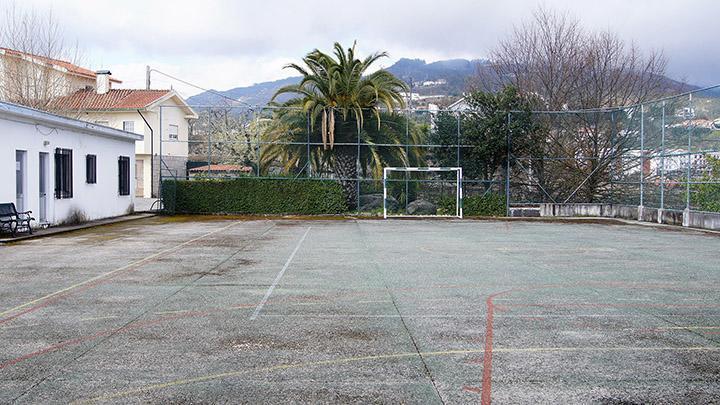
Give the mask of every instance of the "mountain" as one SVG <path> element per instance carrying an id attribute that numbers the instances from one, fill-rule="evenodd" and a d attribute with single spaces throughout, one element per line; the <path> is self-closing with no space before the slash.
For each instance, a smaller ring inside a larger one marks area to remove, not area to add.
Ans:
<path id="1" fill-rule="evenodd" d="M 277 89 L 292 84 L 298 83 L 301 77 L 291 77 L 274 81 L 259 83 L 245 87 L 239 87 L 224 91 L 213 90 L 210 92 L 204 92 L 191 97 L 187 99 L 188 104 L 192 106 L 211 106 L 233 104 L 233 100 L 240 101 L 235 104 L 242 105 L 246 104 L 253 105 L 264 105 L 268 103 Z M 279 102 L 287 99 L 287 96 L 279 98 Z M 228 97 L 232 99 L 228 101 Z"/>
<path id="2" fill-rule="evenodd" d="M 447 105 L 461 97 L 466 88 L 469 79 L 481 72 L 486 79 L 482 83 L 485 88 L 495 88 L 500 81 L 490 67 L 488 61 L 479 59 L 474 60 L 458 59 L 443 60 L 429 63 L 421 59 L 414 59 L 402 58 L 386 69 L 408 84 L 412 83 L 413 100 L 422 100 L 413 103 L 417 106 L 431 102 L 443 105 Z M 297 83 L 300 77 L 289 77 L 281 80 L 259 83 L 245 87 L 239 87 L 224 91 L 218 91 L 204 92 L 191 97 L 187 101 L 192 106 L 243 105 L 266 105 L 278 89 L 284 86 Z M 677 93 L 697 89 L 698 87 L 664 77 L 664 85 L 668 93 Z M 291 95 L 283 95 L 277 99 L 281 102 L 287 100 Z M 706 96 L 712 96 L 709 92 Z"/>
<path id="3" fill-rule="evenodd" d="M 413 83 L 413 92 L 425 96 L 435 95 L 442 96 L 460 97 L 464 91 L 467 78 L 476 73 L 478 65 L 486 64 L 486 61 L 478 60 L 452 59 L 428 63 L 420 59 L 409 59 L 403 58 L 386 69 L 408 83 Z M 299 82 L 300 77 L 289 77 L 281 80 L 259 83 L 245 87 L 239 87 L 224 91 L 204 92 L 191 97 L 187 101 L 192 106 L 210 106 L 228 104 L 232 104 L 234 99 L 240 102 L 235 104 L 263 105 L 269 102 L 275 91 L 281 87 Z M 279 102 L 286 100 L 289 96 L 279 98 Z"/>

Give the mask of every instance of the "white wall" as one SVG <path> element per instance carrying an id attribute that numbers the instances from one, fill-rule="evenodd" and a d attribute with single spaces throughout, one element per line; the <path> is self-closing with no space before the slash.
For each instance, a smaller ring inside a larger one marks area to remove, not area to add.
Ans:
<path id="1" fill-rule="evenodd" d="M 27 151 L 26 166 L 25 209 L 33 210 L 33 216 L 39 220 L 39 152 L 47 152 L 49 156 L 49 168 L 47 190 L 47 221 L 53 224 L 61 223 L 74 211 L 79 211 L 89 220 L 122 215 L 133 209 L 134 195 L 135 141 L 77 132 L 70 130 L 0 118 L 0 202 L 16 202 L 16 183 L 15 158 L 17 149 Z M 55 148 L 73 149 L 73 197 L 68 199 L 54 199 L 55 171 L 54 156 Z M 118 156 L 130 156 L 130 195 L 120 197 L 118 187 Z M 85 157 L 89 153 L 97 156 L 97 184 L 86 184 L 86 176 Z"/>

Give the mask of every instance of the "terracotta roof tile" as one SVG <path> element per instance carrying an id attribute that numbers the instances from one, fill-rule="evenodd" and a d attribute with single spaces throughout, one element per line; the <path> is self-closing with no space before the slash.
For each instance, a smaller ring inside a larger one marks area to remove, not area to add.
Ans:
<path id="1" fill-rule="evenodd" d="M 251 172 L 253 168 L 246 166 L 237 165 L 219 164 L 213 164 L 209 166 L 211 171 L 228 171 Z M 190 172 L 208 172 L 208 165 L 204 165 L 206 166 L 201 166 L 190 169 Z"/>
<path id="2" fill-rule="evenodd" d="M 98 111 L 115 110 L 142 109 L 170 93 L 170 90 L 151 90 L 129 89 L 111 89 L 108 93 L 102 94 L 97 94 L 95 90 L 81 90 L 71 95 L 59 98 L 54 103 L 53 107 L 60 110 L 71 111 L 81 111 L 94 110 Z"/>

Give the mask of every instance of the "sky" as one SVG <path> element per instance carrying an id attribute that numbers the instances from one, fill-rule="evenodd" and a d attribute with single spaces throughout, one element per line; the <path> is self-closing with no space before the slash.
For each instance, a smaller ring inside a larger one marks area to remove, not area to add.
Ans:
<path id="1" fill-rule="evenodd" d="M 292 0 L 237 1 L 221 0 L 122 0 L 24 0 L 14 2 L 17 7 L 52 13 L 63 29 L 66 41 L 79 44 L 84 66 L 94 69 L 110 69 L 126 88 L 143 88 L 145 84 L 145 66 L 179 77 L 202 87 L 222 90 L 290 76 L 291 72 L 282 68 L 286 63 L 299 61 L 302 56 L 316 48 L 330 50 L 335 40 L 349 47 L 355 39 L 361 54 L 382 50 L 391 55 L 381 63 L 386 66 L 403 57 L 424 59 L 430 61 L 453 58 L 486 58 L 499 41 L 512 33 L 513 28 L 528 20 L 539 6 L 564 12 L 578 18 L 588 30 L 611 30 L 646 51 L 662 50 L 669 59 L 668 76 L 704 86 L 720 83 L 720 0 L 544 0 L 450 0 L 440 1 L 410 0 L 365 0 L 355 3 L 350 1 Z M 155 88 L 173 87 L 186 97 L 200 91 L 153 72 L 152 83 Z M 13 0 L 0 0 L 0 6 L 9 4 Z"/>

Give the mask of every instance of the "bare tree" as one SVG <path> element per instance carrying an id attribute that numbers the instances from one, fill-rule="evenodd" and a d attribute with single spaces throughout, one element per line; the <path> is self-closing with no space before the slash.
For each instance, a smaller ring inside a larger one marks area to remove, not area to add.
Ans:
<path id="1" fill-rule="evenodd" d="M 92 79 L 73 76 L 79 58 L 77 45 L 70 45 L 66 43 L 63 31 L 51 11 L 41 13 L 34 10 L 21 10 L 13 3 L 8 3 L 0 13 L 0 54 L 0 100 L 12 102 L 40 109 L 50 109 L 52 98 L 65 95 L 90 83 Z"/>
<path id="2" fill-rule="evenodd" d="M 491 55 L 492 71 L 490 78 L 505 84 L 512 84 L 523 94 L 533 96 L 540 103 L 535 107 L 540 110 L 572 110 L 605 109 L 612 107 L 633 105 L 657 98 L 666 93 L 671 82 L 664 76 L 667 62 L 662 52 L 643 53 L 633 43 L 627 43 L 612 32 L 591 32 L 583 28 L 577 19 L 565 14 L 539 8 L 530 22 L 517 27 L 509 38 L 500 42 Z M 613 171 L 627 171 L 627 167 L 616 168 L 621 157 L 637 147 L 638 115 L 631 110 L 614 112 L 599 111 L 548 115 L 536 114 L 537 119 L 543 121 L 545 141 L 535 146 L 539 150 L 532 155 L 542 157 L 518 163 L 522 170 L 516 170 L 518 183 L 531 185 L 544 200 L 552 199 L 562 201 L 571 195 L 580 201 L 593 202 L 601 200 L 610 192 Z"/>
<path id="3" fill-rule="evenodd" d="M 628 44 L 612 32 L 590 32 L 582 28 L 578 19 L 540 7 L 535 13 L 532 21 L 517 27 L 509 38 L 502 41 L 491 54 L 492 65 L 496 78 L 512 84 L 522 92 L 539 96 L 547 110 L 604 108 L 639 103 L 659 96 L 666 88 L 665 72 L 667 61 L 662 52 L 655 51 L 644 54 L 633 44 Z"/>

